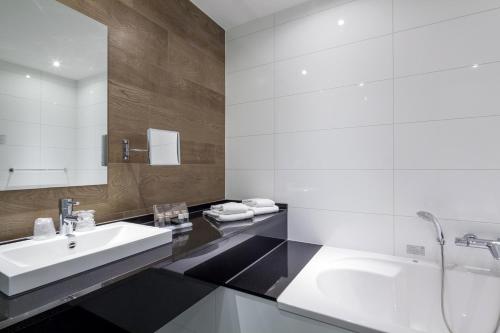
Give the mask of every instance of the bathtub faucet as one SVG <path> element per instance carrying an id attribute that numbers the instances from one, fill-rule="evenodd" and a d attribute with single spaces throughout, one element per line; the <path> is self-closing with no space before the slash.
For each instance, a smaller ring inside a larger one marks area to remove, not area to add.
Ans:
<path id="1" fill-rule="evenodd" d="M 475 234 L 467 233 L 463 237 L 455 239 L 455 244 L 458 246 L 470 247 L 477 248 L 488 249 L 493 257 L 497 260 L 500 260 L 500 239 L 494 240 L 479 239 Z"/>

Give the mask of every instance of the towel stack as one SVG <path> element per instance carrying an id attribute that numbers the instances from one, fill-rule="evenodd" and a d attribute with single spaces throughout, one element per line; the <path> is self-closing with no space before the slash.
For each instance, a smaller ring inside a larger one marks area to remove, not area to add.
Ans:
<path id="1" fill-rule="evenodd" d="M 243 220 L 252 218 L 256 215 L 268 214 L 278 212 L 279 208 L 272 199 L 254 198 L 252 199 L 246 199 L 241 202 L 243 203 L 232 202 L 211 206 L 211 209 L 203 212 L 203 214 L 214 218 L 220 222 L 229 222 Z"/>
<path id="2" fill-rule="evenodd" d="M 216 205 L 211 206 L 211 209 L 203 212 L 204 214 L 212 217 L 221 222 L 228 222 L 249 219 L 253 217 L 254 213 L 247 205 L 240 203 L 232 202 Z"/>
<path id="3" fill-rule="evenodd" d="M 252 212 L 253 210 L 254 215 L 258 215 L 274 213 L 279 211 L 279 207 L 275 205 L 274 201 L 270 199 L 257 198 L 254 198 L 250 199 L 246 199 L 241 202 L 246 205 Z"/>

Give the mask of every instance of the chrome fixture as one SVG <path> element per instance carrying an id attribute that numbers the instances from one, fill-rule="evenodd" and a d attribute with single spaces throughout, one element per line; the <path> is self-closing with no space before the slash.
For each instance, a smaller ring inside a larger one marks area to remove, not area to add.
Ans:
<path id="1" fill-rule="evenodd" d="M 446 272 L 445 265 L 445 260 L 444 247 L 445 241 L 442 229 L 440 224 L 437 218 L 432 213 L 424 211 L 418 211 L 416 214 L 418 217 L 428 222 L 432 222 L 434 225 L 436 230 L 437 238 L 440 247 L 441 261 L 441 269 L 440 294 L 440 303 L 441 315 L 445 324 L 446 328 L 449 333 L 455 333 L 451 327 L 450 322 L 447 316 L 445 309 L 445 301 L 444 297 L 445 293 L 445 276 Z"/>
<path id="2" fill-rule="evenodd" d="M 494 240 L 479 239 L 475 234 L 467 233 L 463 237 L 459 238 L 459 237 L 455 238 L 455 243 L 457 246 L 470 247 L 475 248 L 488 249 L 495 260 L 500 260 L 500 239 Z"/>
<path id="3" fill-rule="evenodd" d="M 67 168 L 61 168 L 57 169 L 53 168 L 44 168 L 46 169 L 38 168 L 31 168 L 25 169 L 13 168 L 9 168 L 9 173 L 13 173 L 16 171 L 61 171 L 66 172 L 68 171 Z"/>
<path id="4" fill-rule="evenodd" d="M 122 156 L 124 161 L 128 161 L 130 158 L 130 152 L 149 152 L 149 149 L 144 149 L 130 148 L 130 141 L 127 139 L 123 139 L 122 142 Z"/>
<path id="5" fill-rule="evenodd" d="M 136 152 L 147 153 L 149 165 L 162 166 L 168 166 L 179 165 L 181 164 L 180 141 L 180 136 L 179 132 L 175 131 L 149 128 L 147 131 L 147 149 L 136 148 L 132 148 L 129 139 L 122 139 L 122 159 L 125 161 L 129 161 L 132 152 Z"/>
<path id="6" fill-rule="evenodd" d="M 446 273 L 445 264 L 445 257 L 444 248 L 445 242 L 443 232 L 440 224 L 437 218 L 431 213 L 423 211 L 416 212 L 418 217 L 426 221 L 434 223 L 437 235 L 437 240 L 440 246 L 441 262 L 440 301 L 441 314 L 445 324 L 446 328 L 449 333 L 455 333 L 450 324 L 445 308 L 445 277 Z M 473 234 L 466 234 L 464 237 L 455 239 L 455 244 L 459 246 L 464 246 L 482 248 L 488 248 L 495 259 L 499 260 L 500 244 L 500 239 L 496 241 L 479 239 Z M 495 329 L 491 332 L 496 333 L 500 325 L 500 312 L 495 327 Z"/>
<path id="7" fill-rule="evenodd" d="M 440 224 L 438 219 L 432 213 L 424 211 L 420 211 L 416 213 L 418 217 L 428 222 L 432 222 L 434 224 L 436 231 L 437 236 L 437 240 L 439 244 L 444 245 L 445 243 L 444 235 Z"/>
<path id="8" fill-rule="evenodd" d="M 79 203 L 73 199 L 68 198 L 64 198 L 59 200 L 59 211 L 60 227 L 59 232 L 63 235 L 68 235 L 72 234 L 78 217 L 73 214 L 73 207 L 79 205 Z"/>
<path id="9" fill-rule="evenodd" d="M 76 239 L 75 235 L 72 234 L 68 234 L 66 235 L 68 239 L 68 248 L 70 249 L 74 249 L 76 247 L 77 243 L 76 244 Z"/>

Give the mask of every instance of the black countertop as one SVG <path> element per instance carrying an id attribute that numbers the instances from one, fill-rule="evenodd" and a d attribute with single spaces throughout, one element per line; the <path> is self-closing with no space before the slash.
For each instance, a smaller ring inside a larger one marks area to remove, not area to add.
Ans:
<path id="1" fill-rule="evenodd" d="M 106 328 L 107 332 L 153 333 L 219 286 L 231 288 L 269 299 L 275 300 L 320 248 L 320 246 L 287 240 L 287 205 L 280 205 L 280 212 L 261 216 L 247 220 L 222 224 L 201 215 L 206 206 L 195 207 L 191 212 L 192 230 L 174 235 L 173 242 L 56 282 L 14 297 L 0 296 L 0 329 L 10 332 L 76 332 L 84 332 Z M 127 220 L 134 223 L 151 224 L 152 215 Z"/>
<path id="2" fill-rule="evenodd" d="M 210 254 L 221 245 L 234 240 L 239 241 L 259 235 L 284 240 L 286 236 L 286 205 L 280 205 L 280 211 L 276 213 L 255 217 L 251 219 L 232 224 L 228 223 L 222 225 L 213 220 L 202 215 L 202 210 L 208 208 L 204 206 L 196 206 L 190 213 L 190 220 L 193 224 L 192 230 L 184 233 L 174 235 L 172 242 L 112 263 L 93 269 L 18 295 L 10 297 L 0 293 L 0 329 L 4 328 L 48 310 L 93 292 L 156 266 L 166 267 L 170 264 L 184 258 L 203 258 L 204 253 Z M 152 216 L 146 216 L 126 220 L 134 223 L 151 224 Z"/>

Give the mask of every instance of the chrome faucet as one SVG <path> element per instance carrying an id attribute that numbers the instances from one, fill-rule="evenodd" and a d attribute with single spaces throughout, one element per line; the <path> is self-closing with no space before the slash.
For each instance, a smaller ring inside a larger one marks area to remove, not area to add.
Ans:
<path id="1" fill-rule="evenodd" d="M 73 207 L 79 205 L 79 203 L 73 199 L 68 198 L 64 198 L 59 200 L 59 215 L 60 227 L 59 231 L 61 235 L 71 235 L 74 230 L 74 226 L 77 221 L 77 216 L 73 214 Z"/>
<path id="2" fill-rule="evenodd" d="M 455 239 L 455 244 L 458 246 L 470 247 L 477 248 L 488 249 L 493 257 L 497 260 L 500 260 L 500 239 L 494 240 L 479 239 L 475 234 L 467 233 L 463 237 Z"/>

